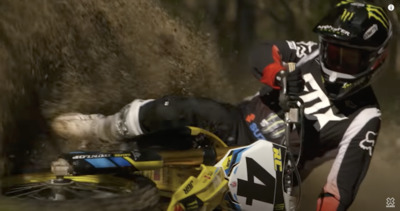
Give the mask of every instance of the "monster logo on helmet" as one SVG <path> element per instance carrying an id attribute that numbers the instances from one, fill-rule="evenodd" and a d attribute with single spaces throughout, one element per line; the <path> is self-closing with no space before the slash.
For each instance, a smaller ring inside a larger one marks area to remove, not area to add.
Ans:
<path id="1" fill-rule="evenodd" d="M 345 9 L 344 9 L 343 13 L 341 17 L 341 20 L 344 21 L 350 21 L 354 15 L 354 12 L 350 12 Z"/>
<path id="2" fill-rule="evenodd" d="M 392 26 L 384 10 L 380 7 L 362 2 L 358 2 L 351 0 L 347 0 L 339 3 L 314 28 L 314 32 L 319 33 L 320 45 L 320 57 L 322 70 L 322 74 L 324 78 L 324 84 L 329 98 L 333 100 L 339 100 L 351 95 L 370 84 L 387 55 L 387 50 L 388 42 L 392 34 Z"/>

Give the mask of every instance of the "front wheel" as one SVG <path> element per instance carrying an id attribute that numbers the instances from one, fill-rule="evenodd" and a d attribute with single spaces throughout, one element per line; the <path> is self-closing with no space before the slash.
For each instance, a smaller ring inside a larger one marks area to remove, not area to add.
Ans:
<path id="1" fill-rule="evenodd" d="M 38 210 L 75 211 L 87 211 L 102 210 L 111 211 L 116 210 L 121 211 L 125 210 L 127 211 L 158 210 L 159 193 L 157 188 L 151 180 L 143 176 L 134 174 L 126 175 L 95 175 L 64 177 L 56 178 L 51 173 L 39 173 L 14 176 L 2 179 L 2 196 L 0 199 L 0 210 Z"/>

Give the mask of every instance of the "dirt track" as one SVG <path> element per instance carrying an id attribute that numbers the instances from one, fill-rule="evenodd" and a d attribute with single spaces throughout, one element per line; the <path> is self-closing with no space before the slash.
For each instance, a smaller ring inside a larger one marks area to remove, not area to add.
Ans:
<path id="1" fill-rule="evenodd" d="M 135 98 L 149 98 L 158 97 L 168 93 L 186 94 L 212 97 L 224 101 L 232 101 L 234 90 L 228 82 L 214 47 L 207 39 L 171 18 L 149 0 L 90 0 L 52 1 L 48 0 L 32 1 L 3 0 L 0 5 L 3 10 L 0 14 L 0 92 L 2 96 L 0 100 L 0 149 L 1 155 L 7 154 L 15 166 L 28 166 L 42 162 L 38 159 L 47 149 L 53 152 L 61 150 L 60 143 L 54 143 L 47 126 L 47 121 L 59 113 L 72 111 L 110 113 L 117 111 L 123 105 Z M 399 128 L 389 128 L 390 137 L 381 136 L 368 174 L 351 209 L 367 211 L 385 210 L 386 197 L 394 196 L 399 202 L 400 196 L 398 150 L 400 149 L 398 136 Z M 305 183 L 307 190 L 304 196 L 303 211 L 314 210 L 315 200 L 323 183 L 329 166 L 325 165 L 315 171 Z M 247 84 L 235 83 L 236 91 L 244 96 L 253 93 L 254 88 Z M 8 203 L 0 198 L 0 210 L 24 210 L 23 204 L 15 204 L 5 207 Z M 5 172 L 0 168 L 1 173 Z"/>

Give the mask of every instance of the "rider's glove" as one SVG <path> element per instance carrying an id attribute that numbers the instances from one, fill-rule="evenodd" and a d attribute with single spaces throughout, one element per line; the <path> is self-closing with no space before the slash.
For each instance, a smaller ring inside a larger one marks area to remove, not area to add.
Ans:
<path id="1" fill-rule="evenodd" d="M 266 66 L 263 70 L 263 74 L 260 80 L 262 83 L 266 84 L 275 89 L 280 89 L 282 85 L 281 80 L 281 71 L 286 71 L 287 69 L 282 63 L 281 56 L 278 47 L 275 45 L 273 45 L 272 50 L 272 55 L 274 62 Z M 295 70 L 294 72 L 289 72 L 286 78 L 287 80 L 287 93 L 290 95 L 298 95 L 304 88 L 304 81 L 300 70 Z"/>
<path id="2" fill-rule="evenodd" d="M 260 79 L 261 82 L 275 89 L 280 89 L 280 86 L 275 82 L 277 82 L 276 79 L 278 75 L 279 72 L 287 69 L 282 64 L 281 58 L 278 47 L 275 45 L 273 45 L 272 48 L 272 55 L 274 62 L 270 64 L 267 65 L 263 70 L 262 76 Z"/>
<path id="3" fill-rule="evenodd" d="M 287 94 L 289 95 L 293 95 L 298 96 L 304 89 L 304 85 L 305 83 L 302 77 L 302 74 L 300 70 L 298 69 L 294 70 L 296 71 L 289 72 L 286 78 L 287 82 Z M 280 87 L 281 85 L 281 77 L 277 76 L 276 81 L 276 82 Z"/>

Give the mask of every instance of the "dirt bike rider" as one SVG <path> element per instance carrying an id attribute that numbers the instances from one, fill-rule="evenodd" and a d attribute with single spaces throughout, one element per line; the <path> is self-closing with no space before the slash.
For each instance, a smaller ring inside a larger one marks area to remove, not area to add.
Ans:
<path id="1" fill-rule="evenodd" d="M 304 103 L 305 123 L 304 121 L 305 135 L 299 169 L 303 180 L 312 169 L 329 159 L 335 159 L 322 192 L 318 199 L 317 210 L 323 211 L 332 210 L 345 210 L 350 206 L 367 171 L 380 127 L 380 112 L 378 103 L 370 84 L 387 56 L 387 45 L 392 33 L 391 24 L 382 8 L 369 4 L 351 1 L 342 1 L 323 19 L 318 23 L 314 30 L 319 35 L 320 43 L 286 41 L 263 44 L 255 48 L 250 58 L 255 76 L 266 85 L 257 95 L 235 106 L 218 102 L 204 98 L 168 96 L 159 99 L 139 100 L 138 98 L 114 115 L 106 116 L 97 114 L 85 115 L 77 113 L 65 114 L 54 119 L 52 126 L 56 134 L 68 139 L 110 142 L 116 142 L 122 139 L 175 126 L 188 125 L 206 128 L 217 134 L 229 145 L 246 145 L 260 138 L 275 141 L 279 140 L 285 133 L 278 100 L 280 85 L 277 73 L 285 68 L 282 62 L 296 62 L 298 66 L 297 70 L 288 74 L 288 91 L 290 95 L 300 97 Z"/>

